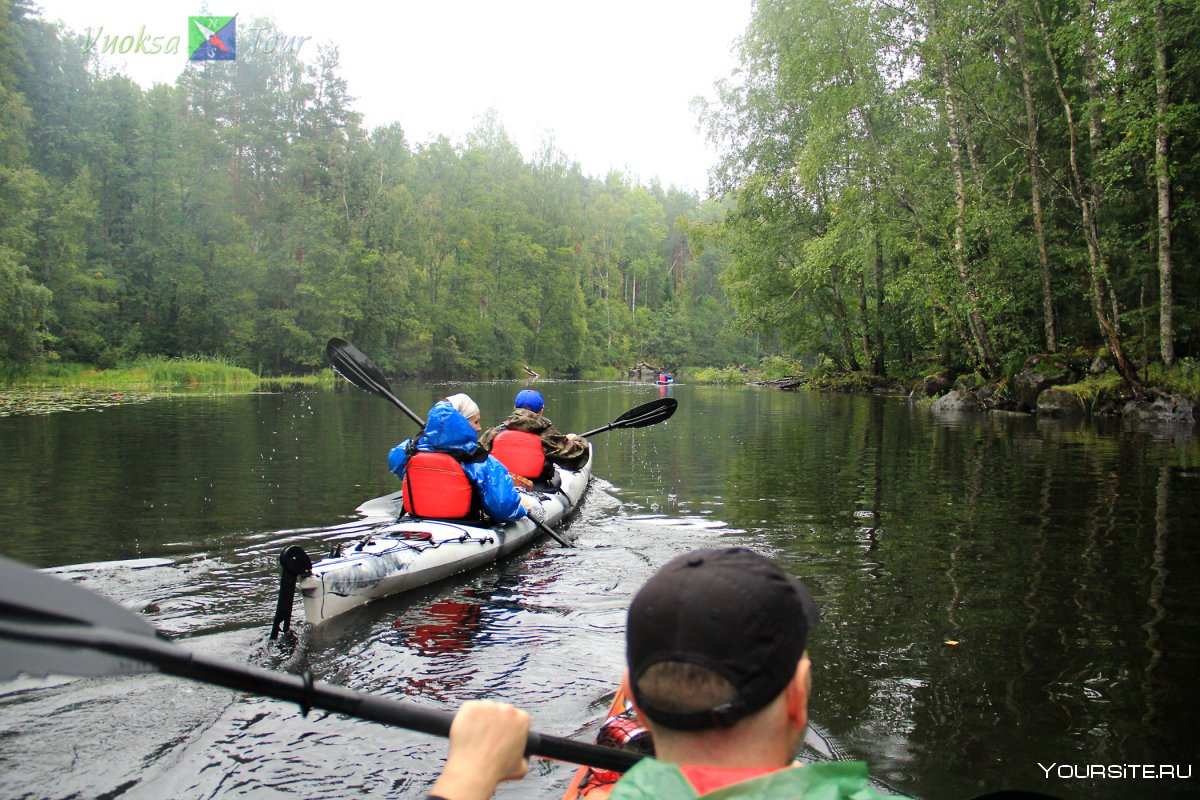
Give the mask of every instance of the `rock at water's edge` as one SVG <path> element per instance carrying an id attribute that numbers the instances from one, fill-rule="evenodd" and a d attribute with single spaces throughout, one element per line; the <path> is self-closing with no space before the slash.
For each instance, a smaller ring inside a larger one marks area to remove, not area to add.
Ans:
<path id="1" fill-rule="evenodd" d="M 1194 423 L 1194 412 L 1192 403 L 1187 397 L 1176 395 L 1164 395 L 1156 398 L 1152 401 L 1146 402 L 1133 401 L 1126 403 L 1122 410 L 1122 415 L 1127 418 L 1131 418 L 1141 421 L 1175 423 Z"/>
<path id="2" fill-rule="evenodd" d="M 1037 398 L 1037 414 L 1048 416 L 1077 416 L 1085 414 L 1085 410 L 1077 395 L 1054 388 L 1049 388 L 1039 394 Z"/>
<path id="3" fill-rule="evenodd" d="M 1040 395 L 1045 391 L 1055 386 L 1074 382 L 1074 375 L 1066 370 L 1050 373 L 1036 371 L 1032 369 L 1024 369 L 1012 379 L 1012 394 L 1018 408 L 1029 411 L 1037 409 Z"/>
<path id="4" fill-rule="evenodd" d="M 953 386 L 953 375 L 948 372 L 943 371 L 932 375 L 926 376 L 922 383 L 921 391 L 925 397 L 938 397 L 950 391 Z"/>
<path id="5" fill-rule="evenodd" d="M 970 412 L 979 411 L 981 407 L 974 397 L 964 391 L 957 389 L 949 392 L 936 400 L 931 406 L 931 410 L 935 412 Z"/>

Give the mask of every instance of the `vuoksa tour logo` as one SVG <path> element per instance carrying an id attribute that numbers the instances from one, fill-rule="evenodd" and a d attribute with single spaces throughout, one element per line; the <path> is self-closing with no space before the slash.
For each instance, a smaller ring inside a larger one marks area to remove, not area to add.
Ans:
<path id="1" fill-rule="evenodd" d="M 81 43 L 85 52 L 104 54 L 168 55 L 179 56 L 182 40 L 178 28 L 170 35 L 148 31 L 143 24 L 137 34 L 108 33 L 104 26 L 88 27 Z M 238 48 L 236 16 L 187 16 L 187 53 L 189 61 L 236 61 Z M 266 25 L 252 22 L 243 30 L 244 38 L 243 56 L 299 54 L 301 47 L 313 37 L 286 34 Z"/>
<path id="2" fill-rule="evenodd" d="M 188 41 L 189 61 L 236 60 L 236 17 L 192 16 L 188 18 Z"/>

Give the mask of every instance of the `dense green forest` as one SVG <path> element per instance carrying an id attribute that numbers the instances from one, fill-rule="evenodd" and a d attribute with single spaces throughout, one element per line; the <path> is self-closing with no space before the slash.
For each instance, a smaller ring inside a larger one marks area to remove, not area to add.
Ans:
<path id="1" fill-rule="evenodd" d="M 335 334 L 353 341 L 393 374 L 481 377 L 518 376 L 524 364 L 551 375 L 610 375 L 644 360 L 665 367 L 751 365 L 770 354 L 841 369 L 902 377 L 943 364 L 993 377 L 1014 372 L 1030 355 L 1082 348 L 1106 350 L 1124 378 L 1135 387 L 1149 362 L 1171 366 L 1200 348 L 1200 139 L 1200 4 L 1187 0 L 759 0 L 738 45 L 741 67 L 696 104 L 698 122 L 721 150 L 711 199 L 613 174 L 593 178 L 551 144 L 527 159 L 490 112 L 463 141 L 410 142 L 398 125 L 367 130 L 355 112 L 333 48 L 305 62 L 291 53 L 242 54 L 237 61 L 191 64 L 174 84 L 146 89 L 93 63 L 77 35 L 41 20 L 24 0 L 0 0 L 0 367 L 64 361 L 114 365 L 142 356 L 217 356 L 266 374 L 304 372 L 324 365 L 323 343 Z"/>
<path id="2" fill-rule="evenodd" d="M 241 53 L 237 61 L 191 63 L 174 85 L 144 89 L 89 62 L 80 38 L 36 16 L 22 1 L 5 0 L 0 40 L 0 284 L 0 364 L 34 364 L 50 360 L 115 365 L 143 355 L 219 357 L 266 374 L 298 373 L 325 365 L 324 344 L 335 334 L 354 342 L 393 374 L 486 377 L 516 376 L 525 364 L 545 374 L 582 375 L 639 363 L 721 365 L 754 359 L 757 337 L 738 332 L 718 277 L 724 263 L 718 255 L 692 256 L 679 220 L 702 209 L 694 193 L 634 184 L 618 173 L 594 179 L 550 145 L 527 161 L 492 112 L 463 141 L 409 142 L 398 125 L 367 131 L 352 109 L 352 90 L 339 75 L 336 50 L 324 49 L 308 63 L 291 53 Z"/>
<path id="3" fill-rule="evenodd" d="M 994 377 L 1013 373 L 1030 355 L 1081 347 L 1106 350 L 1122 377 L 1135 387 L 1147 362 L 1170 366 L 1200 347 L 1200 138 L 1200 4 L 1192 0 L 759 0 L 740 45 L 741 69 L 697 108 L 723 153 L 717 184 L 737 202 L 730 217 L 707 232 L 733 255 L 725 286 L 741 317 L 759 330 L 774 330 L 799 353 L 821 353 L 843 369 L 884 372 L 940 352 L 936 359 Z"/>

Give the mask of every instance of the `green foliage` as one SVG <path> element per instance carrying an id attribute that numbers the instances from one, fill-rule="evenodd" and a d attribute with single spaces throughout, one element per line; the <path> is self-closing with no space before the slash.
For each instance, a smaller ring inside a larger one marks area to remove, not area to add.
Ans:
<path id="1" fill-rule="evenodd" d="M 170 359 L 143 357 L 127 365 L 112 369 L 96 369 L 89 365 L 74 363 L 47 364 L 18 371 L 10 369 L 3 376 L 7 385 L 109 389 L 118 389 L 131 387 L 200 386 L 249 389 L 262 384 L 260 378 L 249 370 L 220 360 L 207 357 L 195 357 L 184 359 Z"/>
<path id="2" fill-rule="evenodd" d="M 1056 390 L 1075 396 L 1081 402 L 1081 407 L 1090 409 L 1107 400 L 1120 396 L 1124 386 L 1122 379 L 1114 371 L 1110 370 L 1098 376 L 1091 376 L 1080 382 L 1055 387 Z"/>
<path id="3" fill-rule="evenodd" d="M 409 142 L 397 124 L 368 132 L 351 106 L 352 90 L 340 76 L 337 49 L 321 48 L 310 62 L 292 53 L 241 53 L 236 63 L 210 62 L 185 71 L 175 85 L 143 90 L 126 77 L 93 69 L 73 35 L 26 13 L 22 5 L 0 28 L 0 241 L 0 362 L 35 364 L 43 357 L 115 367 L 144 355 L 174 359 L 198 352 L 274 375 L 325 369 L 324 343 L 335 334 L 353 340 L 393 375 L 511 378 L 532 362 L 546 375 L 620 374 L 637 360 L 707 364 L 755 357 L 756 341 L 738 328 L 718 278 L 729 257 L 711 246 L 700 259 L 689 252 L 686 216 L 699 212 L 698 198 L 674 188 L 636 186 L 620 173 L 593 180 L 550 144 L 528 161 L 505 131 L 497 112 L 488 112 L 464 141 Z"/>
<path id="4" fill-rule="evenodd" d="M 41 357 L 45 335 L 45 325 L 50 313 L 51 292 L 37 280 L 29 265 L 30 255 L 36 244 L 36 224 L 40 206 L 47 194 L 46 181 L 27 163 L 29 111 L 20 95 L 0 82 L 0 209 L 4 210 L 0 215 L 0 362 L 28 363 Z"/>
<path id="5" fill-rule="evenodd" d="M 624 379 L 624 374 L 619 370 L 613 367 L 604 366 L 582 371 L 579 377 L 584 380 L 595 381 L 618 381 Z"/>
<path id="6" fill-rule="evenodd" d="M 1200 143 L 1189 135 L 1200 118 L 1200 3 L 1102 0 L 1092 5 L 915 0 L 902 5 L 851 0 L 760 0 L 739 47 L 740 70 L 697 106 L 703 123 L 725 149 L 714 179 L 724 196 L 706 202 L 673 187 L 636 185 L 619 172 L 593 179 L 550 143 L 526 159 L 492 110 L 463 141 L 409 142 L 399 125 L 367 131 L 353 109 L 335 49 L 322 48 L 307 62 L 293 53 L 247 54 L 235 64 L 212 62 L 184 72 L 175 85 L 143 90 L 127 78 L 94 69 L 72 35 L 7 2 L 0 28 L 0 358 L 14 374 L 49 359 L 118 367 L 144 355 L 172 359 L 199 352 L 266 374 L 322 372 L 325 340 L 337 334 L 354 341 L 392 375 L 507 378 L 534 364 L 546 377 L 616 375 L 642 360 L 673 370 L 687 363 L 715 380 L 735 380 L 728 365 L 760 366 L 768 379 L 797 373 L 800 359 L 820 375 L 916 376 L 933 364 L 992 378 L 1020 370 L 1030 355 L 1048 351 L 1045 308 L 1051 308 L 1058 349 L 1119 344 L 1143 366 L 1160 352 L 1157 178 L 1169 174 L 1175 257 L 1173 336 L 1178 357 L 1200 356 L 1200 281 L 1185 254 L 1200 251 Z M 1112 342 L 1100 340 L 1092 277 L 1121 329 Z M 1104 261 L 1091 258 L 1080 214 L 1088 200 Z M 1167 56 L 1167 104 L 1160 115 L 1155 71 L 1160 50 Z M 1158 164 L 1154 146 L 1165 130 L 1170 163 Z M 1189 386 L 1189 379 L 1150 368 L 1153 379 Z M 1040 187 L 1042 236 L 1034 222 L 1034 179 Z M 1071 101 L 1074 140 L 1062 98 Z M 1165 27 L 1148 24 L 1161 8 Z"/>
<path id="7" fill-rule="evenodd" d="M 799 360 L 774 355 L 763 357 L 760 363 L 761 379 L 768 381 L 803 375 L 805 371 L 804 366 Z"/>
<path id="8" fill-rule="evenodd" d="M 713 368 L 700 368 L 691 373 L 691 381 L 698 384 L 731 385 L 743 384 L 751 380 L 745 370 L 739 367 Z"/>
<path id="9" fill-rule="evenodd" d="M 1167 131 L 1174 253 L 1173 334 L 1177 353 L 1195 356 L 1200 348 L 1200 284 L 1194 271 L 1177 265 L 1199 246 L 1200 144 L 1190 135 L 1200 113 L 1200 5 L 1172 0 L 1103 0 L 1086 4 L 922 0 L 901 4 L 834 0 L 760 0 L 741 43 L 739 72 L 717 86 L 716 99 L 699 103 L 703 124 L 725 148 L 717 178 L 734 202 L 722 219 L 697 218 L 689 229 L 705 252 L 719 245 L 732 259 L 722 279 L 743 326 L 837 372 L 909 375 L 925 363 L 1009 375 L 1031 354 L 1046 351 L 1049 322 L 1056 328 L 1054 347 L 1067 340 L 1092 347 L 1102 344 L 1097 313 L 1119 318 L 1126 353 L 1150 359 L 1158 355 L 1160 287 L 1156 144 L 1160 131 Z M 1167 63 L 1165 111 L 1159 113 L 1155 70 L 1160 51 Z M 1090 210 L 1102 260 L 1089 249 L 1080 208 Z M 1102 294 L 1100 313 L 1091 302 L 1094 290 Z"/>
<path id="10" fill-rule="evenodd" d="M 130 382 L 140 382 L 144 380 L 156 384 L 197 385 L 223 385 L 227 386 L 256 385 L 260 382 L 258 376 L 249 370 L 218 359 L 195 357 L 177 360 L 143 357 L 117 373 Z"/>
<path id="11" fill-rule="evenodd" d="M 39 357 L 41 352 L 41 330 L 48 311 L 50 292 L 32 280 L 28 269 L 20 263 L 17 254 L 0 245 L 0 362 L 7 361 L 27 363 Z"/>
<path id="12" fill-rule="evenodd" d="M 1152 364 L 1148 369 L 1148 384 L 1161 387 L 1166 393 L 1181 395 L 1189 398 L 1195 403 L 1200 403 L 1200 364 L 1194 359 L 1189 358 L 1181 360 L 1169 368 L 1165 368 L 1159 363 Z"/>
<path id="13" fill-rule="evenodd" d="M 814 373 L 808 383 L 810 387 L 818 390 L 849 393 L 863 393 L 878 387 L 888 387 L 879 377 L 868 373 L 859 371 L 860 372 Z"/>

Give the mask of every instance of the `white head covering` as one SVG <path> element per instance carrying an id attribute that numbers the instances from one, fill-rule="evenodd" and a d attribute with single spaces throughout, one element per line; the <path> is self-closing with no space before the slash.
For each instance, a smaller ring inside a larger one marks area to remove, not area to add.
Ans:
<path id="1" fill-rule="evenodd" d="M 477 404 L 465 393 L 457 393 L 446 398 L 457 411 L 469 420 L 480 416 L 480 410 Z"/>

